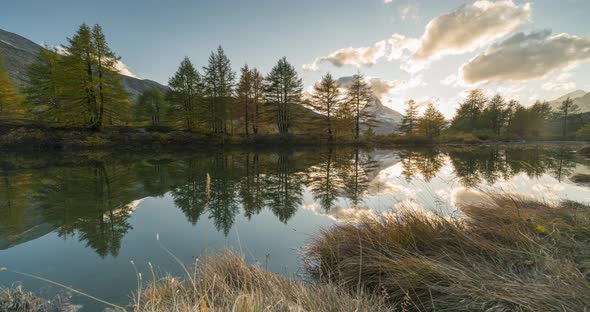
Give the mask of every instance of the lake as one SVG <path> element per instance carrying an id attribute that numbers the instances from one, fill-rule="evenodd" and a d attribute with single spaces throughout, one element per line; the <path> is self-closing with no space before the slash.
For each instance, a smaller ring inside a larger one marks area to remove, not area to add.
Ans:
<path id="1" fill-rule="evenodd" d="M 234 149 L 197 152 L 125 153 L 90 152 L 62 154 L 44 153 L 0 153 L 0 266 L 54 280 L 114 303 L 129 303 L 129 294 L 137 288 L 136 269 L 148 276 L 150 263 L 161 274 L 182 275 L 182 269 L 166 250 L 188 265 L 198 258 L 222 248 L 230 248 L 240 253 L 251 263 L 256 263 L 274 272 L 295 278 L 303 277 L 300 254 L 307 240 L 321 229 L 337 222 L 353 222 L 360 218 L 408 207 L 439 214 L 461 215 L 455 207 L 459 201 L 472 200 L 481 192 L 493 190 L 550 201 L 571 200 L 588 203 L 590 199 L 590 187 L 573 183 L 570 178 L 577 174 L 590 174 L 590 161 L 576 154 L 572 146 L 511 145 L 503 146 L 360 150 L 355 148 L 275 149 Z M 10 286 L 20 282 L 26 288 L 47 297 L 64 291 L 55 286 L 8 272 L 0 272 L 0 286 Z M 84 311 L 101 310 L 104 306 L 75 295 L 71 302 L 84 306 Z"/>

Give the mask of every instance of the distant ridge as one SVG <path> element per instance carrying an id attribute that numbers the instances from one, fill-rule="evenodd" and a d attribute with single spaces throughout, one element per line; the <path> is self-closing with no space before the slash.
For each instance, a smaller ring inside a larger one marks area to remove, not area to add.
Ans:
<path id="1" fill-rule="evenodd" d="M 554 100 L 549 102 L 549 103 L 554 110 L 557 110 L 563 101 L 567 99 L 568 97 L 574 101 L 574 103 L 578 105 L 580 109 L 580 113 L 585 113 L 590 112 L 590 94 L 582 90 L 577 90 L 566 94 Z"/>
<path id="2" fill-rule="evenodd" d="M 42 46 L 28 39 L 17 34 L 0 29 L 0 56 L 4 60 L 4 65 L 8 70 L 10 78 L 16 83 L 19 88 L 26 87 L 26 69 L 35 59 L 36 55 Z M 129 95 L 131 100 L 135 99 L 148 88 L 155 87 L 164 92 L 169 88 L 152 80 L 135 78 L 129 76 L 121 75 L 122 83 Z"/>

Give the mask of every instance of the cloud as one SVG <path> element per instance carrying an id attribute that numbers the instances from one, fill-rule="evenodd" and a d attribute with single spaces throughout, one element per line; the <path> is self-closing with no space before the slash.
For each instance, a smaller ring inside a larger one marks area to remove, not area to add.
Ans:
<path id="1" fill-rule="evenodd" d="M 567 73 L 562 73 L 553 79 L 550 80 L 546 82 L 541 86 L 544 90 L 553 91 L 568 90 L 575 89 L 577 85 L 573 82 L 569 81 L 573 74 L 565 72 Z"/>
<path id="2" fill-rule="evenodd" d="M 312 64 L 307 64 L 302 67 L 306 71 L 319 71 L 319 64 L 328 62 L 337 67 L 341 67 L 345 65 L 351 65 L 358 68 L 363 67 L 369 67 L 376 64 L 377 60 L 384 56 L 386 51 L 387 43 L 386 41 L 380 41 L 371 46 L 367 47 L 355 48 L 351 47 L 340 49 L 327 56 L 316 58 Z"/>
<path id="3" fill-rule="evenodd" d="M 463 78 L 466 82 L 471 84 L 484 81 L 524 81 L 542 77 L 554 70 L 572 68 L 582 62 L 590 59 L 590 39 L 562 33 L 551 37 L 551 30 L 545 30 L 528 34 L 518 33 L 500 43 L 493 44 L 484 52 L 476 56 L 461 68 Z"/>
<path id="4" fill-rule="evenodd" d="M 127 65 L 120 60 L 118 60 L 115 64 L 115 68 L 118 70 L 120 74 L 131 77 L 135 78 L 139 78 L 134 74 Z"/>
<path id="5" fill-rule="evenodd" d="M 408 5 L 404 5 L 399 7 L 398 12 L 400 16 L 400 17 L 403 21 L 410 20 L 414 20 L 418 18 L 417 11 L 418 13 L 418 9 L 416 5 L 412 5 L 410 4 Z"/>
<path id="6" fill-rule="evenodd" d="M 376 97 L 383 101 L 385 97 L 392 94 L 396 91 L 406 90 L 424 84 L 422 80 L 422 76 L 418 75 L 408 80 L 390 80 L 374 77 L 365 77 L 365 81 L 368 83 Z M 337 82 L 341 87 L 345 87 L 349 86 L 352 80 L 352 76 L 346 76 L 338 79 Z"/>
<path id="7" fill-rule="evenodd" d="M 392 0 L 384 0 L 384 3 L 389 4 L 387 3 L 391 3 L 394 1 Z"/>
<path id="8" fill-rule="evenodd" d="M 450 13 L 438 16 L 429 22 L 422 37 L 420 46 L 412 57 L 417 60 L 426 60 L 439 57 L 443 55 L 464 53 L 500 38 L 511 33 L 529 20 L 531 12 L 530 2 L 519 6 L 511 0 L 498 1 L 494 2 L 485 0 L 479 0 L 470 5 L 465 5 Z"/>

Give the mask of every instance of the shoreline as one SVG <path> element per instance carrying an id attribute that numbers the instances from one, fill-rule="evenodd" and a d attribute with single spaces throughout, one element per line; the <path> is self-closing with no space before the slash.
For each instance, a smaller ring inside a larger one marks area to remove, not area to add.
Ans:
<path id="1" fill-rule="evenodd" d="M 113 310 L 141 312 L 186 311 L 287 311 L 291 310 L 318 311 L 473 311 L 485 307 L 500 311 L 548 311 L 556 310 L 573 311 L 590 306 L 590 268 L 587 263 L 590 230 L 590 206 L 566 201 L 554 205 L 508 195 L 486 194 L 479 203 L 466 203 L 459 208 L 466 215 L 450 218 L 407 207 L 379 217 L 366 218 L 356 223 L 337 224 L 322 230 L 304 246 L 303 261 L 309 281 L 291 279 L 268 271 L 255 264 L 246 263 L 243 257 L 234 252 L 224 251 L 205 257 L 186 270 L 184 277 L 160 276 L 138 277 L 139 285 L 127 303 L 105 303 Z M 26 307 L 30 311 L 70 311 L 71 305 L 66 301 L 40 299 L 22 288 L 0 290 L 0 307 Z M 77 293 L 87 297 L 92 295 Z"/>
<path id="2" fill-rule="evenodd" d="M 194 150 L 206 148 L 232 148 L 289 147 L 337 147 L 381 148 L 430 147 L 476 146 L 536 144 L 555 145 L 587 145 L 588 141 L 558 140 L 554 138 L 531 140 L 512 138 L 481 140 L 470 134 L 454 134 L 444 135 L 435 139 L 430 139 L 423 137 L 406 137 L 393 134 L 389 135 L 378 135 L 356 139 L 345 137 L 338 137 L 330 142 L 325 137 L 317 136 L 307 136 L 295 134 L 287 137 L 275 135 L 259 135 L 255 136 L 229 135 L 224 137 L 207 135 L 191 132 L 171 130 L 167 131 L 152 130 L 144 128 L 124 127 L 110 128 L 100 132 L 82 129 L 55 128 L 40 126 L 0 126 L 0 148 L 4 151 L 58 151 L 71 152 L 91 150 L 103 151 L 108 150 L 123 150 L 138 151 L 151 150 L 155 151 L 164 150 Z"/>

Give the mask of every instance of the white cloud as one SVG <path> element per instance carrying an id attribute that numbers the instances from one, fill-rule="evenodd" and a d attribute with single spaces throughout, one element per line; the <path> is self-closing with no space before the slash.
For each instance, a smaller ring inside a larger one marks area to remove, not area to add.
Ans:
<path id="1" fill-rule="evenodd" d="M 375 64 L 381 58 L 385 55 L 387 45 L 387 41 L 379 41 L 372 46 L 356 48 L 351 47 L 340 49 L 327 56 L 316 58 L 312 64 L 306 64 L 302 66 L 305 71 L 319 71 L 319 64 L 328 62 L 337 67 L 341 67 L 345 65 L 351 65 L 358 68 L 363 67 L 369 67 Z"/>
<path id="2" fill-rule="evenodd" d="M 409 5 L 404 5 L 399 7 L 398 12 L 400 16 L 400 17 L 403 21 L 410 20 L 414 20 L 418 18 L 417 11 L 418 13 L 418 9 L 416 5 L 408 4 Z"/>
<path id="3" fill-rule="evenodd" d="M 500 43 L 493 44 L 484 52 L 478 55 L 461 67 L 463 78 L 467 83 L 475 83 L 485 81 L 524 81 L 539 78 L 557 69 L 569 69 L 584 61 L 590 60 L 590 39 L 567 34 L 562 34 L 551 36 L 551 30 L 545 30 L 528 34 L 518 33 Z"/>
<path id="4" fill-rule="evenodd" d="M 541 86 L 544 90 L 553 91 L 568 90 L 575 89 L 577 85 L 573 82 L 568 80 L 570 80 L 572 76 L 572 74 L 567 72 L 566 73 L 562 73 L 556 77 L 546 82 Z"/>
<path id="5" fill-rule="evenodd" d="M 135 78 L 139 78 L 134 74 L 127 65 L 120 60 L 118 60 L 115 65 L 116 69 L 118 70 L 120 74 L 131 77 Z"/>
<path id="6" fill-rule="evenodd" d="M 498 1 L 494 2 L 485 0 L 481 0 L 469 5 L 465 5 L 450 13 L 438 16 L 429 22 L 421 39 L 421 43 L 413 57 L 418 60 L 427 60 L 450 54 L 460 54 L 474 49 L 511 33 L 529 20 L 531 11 L 530 2 L 519 6 L 511 0 Z"/>

